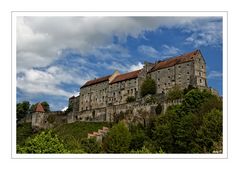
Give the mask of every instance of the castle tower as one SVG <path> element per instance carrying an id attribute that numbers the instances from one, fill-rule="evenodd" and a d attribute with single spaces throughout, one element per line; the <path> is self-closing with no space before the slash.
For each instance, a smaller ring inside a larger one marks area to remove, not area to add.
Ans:
<path id="1" fill-rule="evenodd" d="M 32 115 L 32 128 L 36 130 L 43 128 L 44 126 L 45 120 L 44 122 L 45 118 L 45 111 L 42 105 L 40 104 L 42 103 L 38 103 L 36 107 L 35 111 Z"/>

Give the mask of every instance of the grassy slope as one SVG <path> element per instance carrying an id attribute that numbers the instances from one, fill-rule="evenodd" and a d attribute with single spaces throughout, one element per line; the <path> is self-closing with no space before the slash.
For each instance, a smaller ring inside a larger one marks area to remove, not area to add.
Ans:
<path id="1" fill-rule="evenodd" d="M 25 141 L 28 137 L 32 136 L 33 134 L 31 126 L 31 123 L 23 123 L 25 124 L 18 125 L 17 128 L 17 135 L 16 133 L 17 137 L 17 144 L 19 145 L 23 145 Z"/>
<path id="2" fill-rule="evenodd" d="M 53 130 L 64 143 L 66 147 L 74 152 L 74 151 L 77 152 L 77 149 L 80 149 L 80 140 L 83 138 L 87 138 L 87 134 L 102 128 L 104 126 L 110 127 L 109 126 L 107 123 L 99 122 L 74 122 L 76 123 L 66 124 L 62 125 L 55 128 Z"/>

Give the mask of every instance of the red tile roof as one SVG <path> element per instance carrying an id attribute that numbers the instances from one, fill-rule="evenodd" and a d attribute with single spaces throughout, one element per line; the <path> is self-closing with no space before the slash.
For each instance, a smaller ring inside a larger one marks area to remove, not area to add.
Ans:
<path id="1" fill-rule="evenodd" d="M 116 76 L 114 80 L 109 84 L 111 84 L 119 82 L 124 81 L 131 79 L 137 78 L 138 76 L 138 75 L 142 69 L 138 70 L 127 73 Z"/>
<path id="2" fill-rule="evenodd" d="M 155 64 L 155 66 L 148 72 L 151 72 L 161 69 L 173 66 L 177 64 L 179 64 L 191 61 L 193 60 L 195 56 L 201 52 L 199 50 L 195 50 L 195 51 L 188 53 L 183 54 L 183 55 L 171 58 L 164 61 L 161 61 Z"/>
<path id="3" fill-rule="evenodd" d="M 42 103 L 38 103 L 36 108 L 35 112 L 45 112 L 45 111 L 42 105 L 40 104 Z"/>
<path id="4" fill-rule="evenodd" d="M 107 75 L 109 76 L 102 77 L 92 80 L 87 81 L 82 87 L 81 85 L 81 88 L 85 87 L 99 83 L 106 81 L 108 81 L 108 79 L 109 79 L 111 75 Z"/>

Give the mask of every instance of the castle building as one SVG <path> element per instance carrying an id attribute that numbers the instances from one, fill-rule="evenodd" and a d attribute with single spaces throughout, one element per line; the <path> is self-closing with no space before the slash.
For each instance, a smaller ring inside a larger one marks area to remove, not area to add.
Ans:
<path id="1" fill-rule="evenodd" d="M 82 121 L 86 116 L 92 118 L 101 116 L 100 120 L 106 121 L 110 119 L 109 112 L 115 112 L 113 106 L 122 106 L 127 103 L 127 97 L 133 97 L 137 100 L 140 100 L 140 88 L 142 84 L 147 76 L 151 77 L 156 83 L 156 94 L 165 94 L 172 88 L 176 85 L 183 89 L 191 85 L 195 87 L 207 87 L 206 70 L 206 63 L 199 49 L 191 52 L 175 57 L 170 58 L 163 61 L 159 61 L 152 63 L 145 62 L 143 69 L 137 70 L 123 74 L 121 74 L 117 71 L 110 75 L 92 80 L 87 81 L 80 89 L 80 95 L 76 97 L 70 97 L 69 102 L 73 103 L 73 112 L 76 116 L 77 120 L 79 117 Z"/>

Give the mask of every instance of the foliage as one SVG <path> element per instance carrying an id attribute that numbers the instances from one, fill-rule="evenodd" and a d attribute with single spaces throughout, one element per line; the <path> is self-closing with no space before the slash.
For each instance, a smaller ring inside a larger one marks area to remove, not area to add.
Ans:
<path id="1" fill-rule="evenodd" d="M 173 88 L 169 90 L 169 93 L 168 91 L 166 98 L 167 96 L 167 100 L 172 100 L 181 99 L 183 96 L 183 92 L 180 88 L 179 86 L 174 86 Z"/>
<path id="2" fill-rule="evenodd" d="M 52 131 L 47 131 L 49 132 L 42 132 L 38 135 L 35 136 L 35 137 L 27 139 L 24 145 L 22 146 L 17 145 L 17 152 L 20 153 L 68 153 L 63 144 L 58 138 L 57 136 L 52 133 Z"/>
<path id="3" fill-rule="evenodd" d="M 201 91 L 198 89 L 194 89 L 190 91 L 185 95 L 182 105 L 183 109 L 186 112 L 199 113 L 199 112 L 201 108 L 200 108 L 205 101 L 209 98 L 213 96 L 211 93 L 205 90 Z"/>
<path id="4" fill-rule="evenodd" d="M 119 123 L 113 126 L 108 133 L 103 141 L 103 148 L 105 152 L 110 153 L 125 153 L 129 152 L 129 148 L 131 139 L 131 135 L 128 129 L 124 123 L 123 122 L 119 122 Z"/>
<path id="5" fill-rule="evenodd" d="M 127 104 L 128 103 L 133 102 L 136 100 L 135 97 L 131 96 L 128 96 L 126 99 Z"/>
<path id="6" fill-rule="evenodd" d="M 141 86 L 141 96 L 143 97 L 147 95 L 148 94 L 155 94 L 156 92 L 156 84 L 154 80 L 152 78 L 148 77 L 144 80 L 144 81 Z"/>
<path id="7" fill-rule="evenodd" d="M 17 144 L 19 145 L 23 145 L 25 143 L 26 139 L 32 135 L 33 135 L 31 124 L 32 123 L 25 123 L 17 125 L 17 133 L 16 131 L 17 139 Z"/>
<path id="8" fill-rule="evenodd" d="M 152 152 L 144 146 L 140 149 L 136 150 L 132 150 L 131 153 L 138 154 L 149 154 Z"/>
<path id="9" fill-rule="evenodd" d="M 160 103 L 156 106 L 155 111 L 157 115 L 161 114 L 162 110 L 162 105 Z"/>
<path id="10" fill-rule="evenodd" d="M 98 129 L 102 129 L 103 126 L 109 127 L 109 125 L 108 123 L 100 122 L 73 122 L 75 123 L 65 124 L 64 124 L 53 129 L 53 132 L 57 134 L 60 139 L 63 140 L 64 143 L 66 148 L 72 152 L 70 153 L 78 153 L 79 150 L 81 150 L 81 146 L 80 144 L 82 139 L 86 137 L 87 137 L 88 133 L 90 133 L 94 131 L 98 131 Z"/>
<path id="11" fill-rule="evenodd" d="M 86 138 L 84 138 L 82 139 L 80 144 L 82 149 L 87 153 L 98 153 L 102 152 L 102 147 L 99 142 L 97 142 L 95 138 L 89 138 L 91 139 Z"/>
<path id="12" fill-rule="evenodd" d="M 69 102 L 68 107 L 65 112 L 65 114 L 67 114 L 73 111 L 73 102 Z"/>
<path id="13" fill-rule="evenodd" d="M 24 101 L 20 103 L 17 103 L 17 112 L 16 110 L 17 115 L 17 119 L 18 121 L 23 118 L 29 113 L 30 103 L 28 101 Z"/>
<path id="14" fill-rule="evenodd" d="M 50 112 L 50 108 L 49 104 L 45 101 L 43 102 L 41 102 L 41 104 L 43 107 L 45 111 L 46 112 Z"/>
<path id="15" fill-rule="evenodd" d="M 145 133 L 143 128 L 140 124 L 136 125 L 131 124 L 130 127 L 131 137 L 130 148 L 129 146 L 130 150 L 137 150 L 142 148 L 144 144 L 144 142 L 146 138 Z"/>

